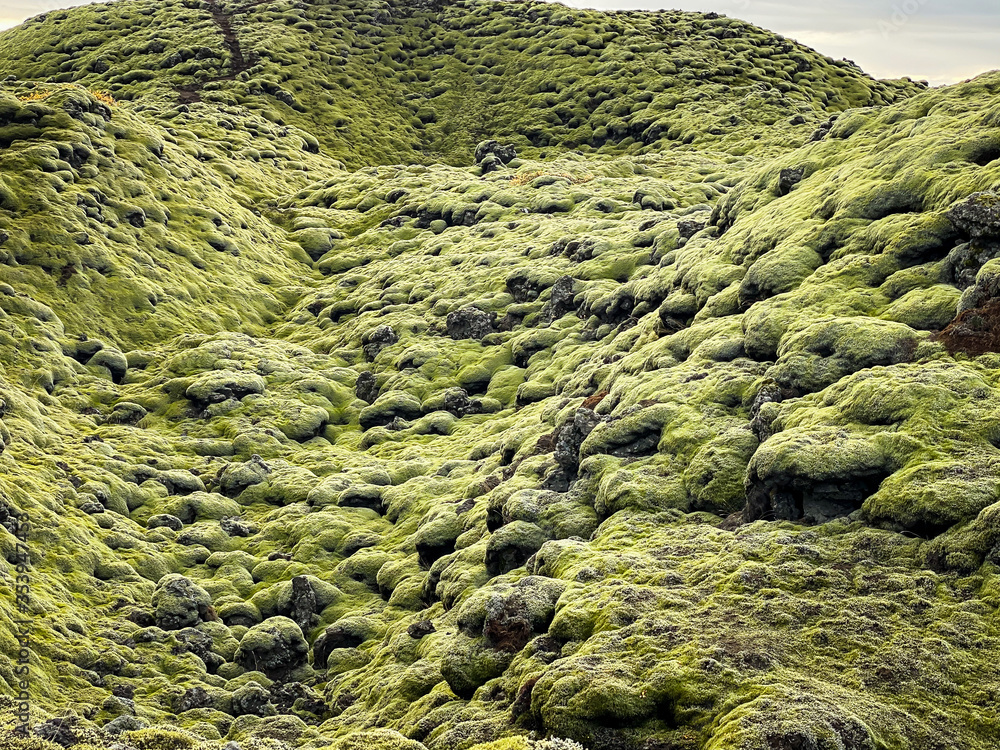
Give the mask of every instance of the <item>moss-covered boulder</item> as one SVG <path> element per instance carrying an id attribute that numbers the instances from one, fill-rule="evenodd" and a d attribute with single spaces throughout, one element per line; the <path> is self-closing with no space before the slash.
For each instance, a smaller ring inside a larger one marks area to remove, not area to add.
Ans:
<path id="1" fill-rule="evenodd" d="M 296 623 L 287 617 L 275 616 L 251 627 L 242 637 L 234 659 L 245 668 L 271 675 L 286 673 L 306 663 L 309 647 L 303 636 L 302 631 Z"/>
<path id="2" fill-rule="evenodd" d="M 202 621 L 215 618 L 211 597 L 207 591 L 183 575 L 174 573 L 165 576 L 158 581 L 152 596 L 152 605 L 155 611 L 155 618 L 157 626 L 165 630 L 177 630 L 195 625 Z"/>

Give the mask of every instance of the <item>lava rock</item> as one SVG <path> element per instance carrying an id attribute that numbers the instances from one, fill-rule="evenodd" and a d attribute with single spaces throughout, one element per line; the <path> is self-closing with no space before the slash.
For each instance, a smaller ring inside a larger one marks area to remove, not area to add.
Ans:
<path id="1" fill-rule="evenodd" d="M 482 634 L 491 647 L 498 650 L 513 652 L 520 651 L 536 633 L 545 633 L 554 617 L 556 602 L 567 586 L 564 582 L 539 576 L 529 576 L 520 580 L 508 591 L 492 596 L 487 600 L 483 614 Z"/>
<path id="2" fill-rule="evenodd" d="M 220 526 L 225 533 L 232 537 L 247 537 L 252 535 L 257 532 L 257 527 L 238 516 L 230 516 L 220 519 Z"/>
<path id="3" fill-rule="evenodd" d="M 686 220 L 681 220 L 677 222 L 677 228 L 681 238 L 686 240 L 691 238 L 696 234 L 704 229 L 706 225 L 704 222 L 688 219 Z"/>
<path id="4" fill-rule="evenodd" d="M 316 594 L 308 578 L 302 575 L 292 578 L 291 611 L 291 619 L 305 632 L 314 627 L 318 619 L 317 614 L 318 607 Z"/>
<path id="5" fill-rule="evenodd" d="M 779 175 L 777 187 L 777 192 L 779 196 L 787 195 L 792 189 L 796 185 L 803 180 L 805 173 L 805 167 L 783 168 Z"/>
<path id="6" fill-rule="evenodd" d="M 123 401 L 115 405 L 110 416 L 108 418 L 108 422 L 113 424 L 128 425 L 135 425 L 149 414 L 146 409 L 140 405 L 131 402 Z"/>
<path id="7" fill-rule="evenodd" d="M 444 406 L 445 410 L 459 417 L 482 412 L 482 402 L 477 399 L 471 399 L 465 389 L 461 388 L 448 389 L 444 396 Z"/>
<path id="8" fill-rule="evenodd" d="M 503 166 L 502 163 L 495 154 L 487 154 L 479 164 L 481 170 L 484 175 L 497 170 Z"/>
<path id="9" fill-rule="evenodd" d="M 487 544 L 485 562 L 488 574 L 494 576 L 509 572 L 523 565 L 550 537 L 544 530 L 534 524 L 519 520 L 502 527 L 492 534 Z"/>
<path id="10" fill-rule="evenodd" d="M 415 534 L 415 545 L 418 555 L 418 561 L 423 567 L 428 568 L 438 559 L 447 554 L 454 552 L 456 540 L 465 529 L 461 520 L 455 514 L 443 514 L 437 518 L 422 525 Z"/>
<path id="11" fill-rule="evenodd" d="M 33 733 L 40 738 L 67 748 L 80 742 L 75 731 L 77 722 L 76 717 L 58 717 L 42 723 L 33 728 Z"/>
<path id="12" fill-rule="evenodd" d="M 952 206 L 947 213 L 947 217 L 960 231 L 974 239 L 983 238 L 1000 238 L 1000 194 L 989 192 L 980 192 L 972 195 L 967 199 Z"/>
<path id="13" fill-rule="evenodd" d="M 558 465 L 571 475 L 575 475 L 579 465 L 580 455 L 580 447 L 596 425 L 605 420 L 590 409 L 580 408 L 574 414 L 573 418 L 562 425 L 556 432 L 554 459 Z"/>
<path id="14" fill-rule="evenodd" d="M 972 287 L 976 282 L 979 271 L 988 261 L 1000 255 L 1000 243 L 990 242 L 969 242 L 960 244 L 951 250 L 945 259 L 942 274 L 942 280 L 962 290 Z"/>
<path id="15" fill-rule="evenodd" d="M 216 403 L 220 403 L 230 399 L 240 400 L 249 395 L 264 393 L 266 386 L 264 379 L 256 373 L 227 371 L 223 370 L 210 372 L 201 376 L 185 390 L 186 397 L 197 404 L 204 406 Z"/>
<path id="16" fill-rule="evenodd" d="M 507 290 L 513 297 L 516 302 L 520 303 L 534 301 L 548 285 L 544 280 L 536 278 L 530 271 L 522 269 L 514 272 L 506 278 L 505 285 Z"/>
<path id="17" fill-rule="evenodd" d="M 454 340 L 471 339 L 481 339 L 485 336 L 494 332 L 496 325 L 496 313 L 483 311 L 471 306 L 469 306 L 448 314 L 446 322 L 448 335 Z"/>
<path id="18" fill-rule="evenodd" d="M 475 153 L 475 164 L 482 165 L 484 161 L 490 155 L 494 156 L 497 161 L 505 165 L 516 158 L 516 151 L 514 145 L 502 145 L 497 141 L 492 139 L 478 143 Z"/>
<path id="19" fill-rule="evenodd" d="M 757 452 L 751 461 L 746 474 L 747 502 L 743 512 L 745 521 L 769 519 L 823 523 L 837 517 L 845 517 L 862 508 L 865 501 L 878 490 L 882 482 L 892 473 L 888 458 L 862 440 L 829 436 L 824 440 L 815 437 L 812 444 L 790 443 L 779 439 L 784 433 L 764 443 L 765 449 Z M 823 461 L 816 460 L 822 454 Z"/>
<path id="20" fill-rule="evenodd" d="M 306 663 L 309 647 L 299 626 L 291 619 L 281 616 L 276 616 L 252 627 L 246 632 L 241 640 L 235 656 L 236 662 L 250 670 L 261 671 L 270 676 L 290 671 Z"/>
<path id="21" fill-rule="evenodd" d="M 429 634 L 436 632 L 436 629 L 430 620 L 423 620 L 416 623 L 412 624 L 407 628 L 407 632 L 410 637 L 418 640 Z"/>
<path id="22" fill-rule="evenodd" d="M 551 288 L 550 297 L 542 311 L 542 317 L 546 325 L 550 325 L 556 320 L 575 310 L 576 279 L 567 275 L 559 278 Z"/>
<path id="23" fill-rule="evenodd" d="M 192 653 L 203 661 L 211 673 L 224 662 L 221 657 L 213 652 L 214 641 L 211 636 L 193 627 L 188 627 L 177 632 L 174 637 L 177 645 L 173 648 L 176 653 Z"/>
<path id="24" fill-rule="evenodd" d="M 270 699 L 270 692 L 256 682 L 250 682 L 236 689 L 232 695 L 232 715 L 237 716 L 251 715 L 256 716 L 270 716 L 276 714 L 276 710 Z"/>
<path id="25" fill-rule="evenodd" d="M 361 410 L 359 417 L 359 422 L 362 429 L 367 430 L 377 426 L 386 426 L 398 418 L 405 420 L 417 419 L 422 414 L 421 403 L 415 396 L 404 391 L 388 391 L 380 396 L 373 404 Z"/>
<path id="26" fill-rule="evenodd" d="M 751 421 L 750 426 L 752 431 L 759 441 L 763 442 L 773 435 L 773 431 L 770 418 L 760 413 L 766 403 L 780 403 L 784 398 L 784 392 L 775 382 L 771 381 L 764 384 L 758 392 L 751 405 L 750 416 Z"/>
<path id="27" fill-rule="evenodd" d="M 195 625 L 199 622 L 208 619 L 212 602 L 209 593 L 182 574 L 167 574 L 159 580 L 152 596 L 152 604 L 155 610 L 156 625 L 164 630 L 178 630 Z"/>
<path id="28" fill-rule="evenodd" d="M 187 690 L 173 701 L 172 709 L 174 713 L 182 713 L 194 709 L 211 707 L 212 700 L 209 694 L 203 687 L 197 686 Z"/>
<path id="29" fill-rule="evenodd" d="M 157 514 L 150 517 L 147 521 L 146 525 L 148 529 L 163 528 L 168 528 L 176 531 L 183 530 L 184 524 L 181 519 L 176 516 L 168 514 Z"/>
<path id="30" fill-rule="evenodd" d="M 270 467 L 255 453 L 248 462 L 227 464 L 222 471 L 218 481 L 221 493 L 230 498 L 236 497 L 248 487 L 264 482 L 271 472 Z"/>
<path id="31" fill-rule="evenodd" d="M 317 720 L 327 712 L 327 705 L 320 694 L 308 686 L 300 682 L 289 682 L 287 683 L 276 683 L 270 687 L 271 699 L 280 713 L 284 714 L 292 712 L 293 707 L 295 713 L 301 716 L 301 713 L 312 714 Z M 301 717 L 308 721 L 308 717 Z"/>
<path id="32" fill-rule="evenodd" d="M 7 529 L 11 534 L 16 536 L 20 533 L 19 529 L 21 523 L 19 519 L 22 512 L 0 501 L 0 525 Z"/>
<path id="33" fill-rule="evenodd" d="M 371 628 L 366 621 L 360 618 L 345 618 L 329 626 L 316 640 L 313 646 L 313 666 L 317 669 L 325 669 L 330 653 L 336 649 L 347 648 L 356 648 L 372 636 Z"/>
<path id="34" fill-rule="evenodd" d="M 355 386 L 355 393 L 358 398 L 372 405 L 378 397 L 379 391 L 376 378 L 374 374 L 370 372 L 362 372 L 357 378 Z"/>
<path id="35" fill-rule="evenodd" d="M 135 608 L 129 610 L 125 616 L 127 620 L 136 624 L 143 628 L 148 628 L 155 625 L 155 617 L 149 612 L 143 609 Z"/>
<path id="36" fill-rule="evenodd" d="M 824 122 L 814 131 L 810 137 L 810 141 L 816 142 L 822 140 L 828 136 L 832 129 L 833 123 L 831 122 Z"/>
<path id="37" fill-rule="evenodd" d="M 373 361 L 383 349 L 399 341 L 398 335 L 392 327 L 387 325 L 382 325 L 369 332 L 363 337 L 362 344 L 362 348 L 365 356 L 368 361 Z"/>
<path id="38" fill-rule="evenodd" d="M 127 222 L 136 228 L 141 228 L 145 226 L 147 218 L 144 211 L 141 209 L 132 209 L 127 212 L 124 217 Z"/>

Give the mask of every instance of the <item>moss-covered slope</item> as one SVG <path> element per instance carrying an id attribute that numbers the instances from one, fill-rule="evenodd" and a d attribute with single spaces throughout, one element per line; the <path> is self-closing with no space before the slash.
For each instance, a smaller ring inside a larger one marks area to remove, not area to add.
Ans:
<path id="1" fill-rule="evenodd" d="M 996 748 L 1000 579 L 1000 73 L 932 92 L 908 82 L 884 83 L 735 20 L 691 14 L 599 14 L 534 3 L 473 3 L 445 6 L 126 3 L 52 13 L 0 36 L 0 60 L 17 75 L 0 90 L 0 632 L 4 654 L 18 653 L 18 617 L 30 617 L 30 739 L 16 736 L 17 663 L 0 660 L 0 745 L 18 750 L 170 750 L 174 748 L 476 750 L 815 750 Z M 29 517 L 31 605 L 17 613 L 18 515 Z"/>
<path id="2" fill-rule="evenodd" d="M 887 104 L 920 90 L 916 83 L 875 81 L 849 62 L 836 62 L 794 42 L 731 18 L 680 12 L 603 14 L 541 2 L 307 2 L 283 0 L 239 3 L 228 0 L 134 0 L 45 14 L 2 36 L 0 54 L 4 67 L 22 78 L 108 88 L 117 98 L 156 105 L 163 118 L 177 102 L 203 101 L 250 108 L 273 121 L 306 128 L 332 154 L 354 166 L 375 163 L 448 161 L 461 164 L 483 138 L 505 137 L 520 146 L 656 151 L 683 144 L 708 145 L 736 153 L 807 138 L 830 114 L 851 107 Z"/>

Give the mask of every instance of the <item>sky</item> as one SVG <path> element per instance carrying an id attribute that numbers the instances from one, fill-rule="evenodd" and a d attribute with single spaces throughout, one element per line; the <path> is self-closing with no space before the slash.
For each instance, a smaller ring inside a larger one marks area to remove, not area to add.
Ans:
<path id="1" fill-rule="evenodd" d="M 897 78 L 905 76 L 937 85 L 959 82 L 989 70 L 1000 69 L 1000 0 L 666 0 L 568 0 L 566 4 L 581 8 L 649 10 L 668 9 L 710 11 L 745 20 L 806 44 L 831 57 L 852 59 L 869 73 L 880 78 Z M 94 0 L 0 0 L 0 29 L 15 25 L 29 17 L 54 9 L 88 3 Z"/>

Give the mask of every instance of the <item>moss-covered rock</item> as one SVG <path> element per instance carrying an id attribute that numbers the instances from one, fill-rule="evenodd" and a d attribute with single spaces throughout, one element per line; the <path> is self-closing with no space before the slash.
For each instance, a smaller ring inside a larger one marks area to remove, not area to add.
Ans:
<path id="1" fill-rule="evenodd" d="M 49 12 L 1 35 L 0 135 L 0 570 L 12 582 L 26 564 L 20 537 L 27 516 L 32 596 L 25 612 L 8 596 L 2 621 L 46 620 L 29 653 L 32 740 L 13 736 L 13 701 L 0 697 L 0 746 L 245 749 L 365 747 L 502 750 L 701 748 L 996 748 L 997 553 L 1000 248 L 995 201 L 1000 150 L 996 74 L 933 90 L 909 80 L 883 81 L 735 18 L 677 11 L 604 13 L 545 3 L 199 3 L 132 0 Z M 0 694 L 18 695 L 21 675 L 0 667 Z M 18 653 L 20 633 L 0 626 L 5 652 Z"/>
<path id="2" fill-rule="evenodd" d="M 304 664 L 307 658 L 309 647 L 302 634 L 300 627 L 288 617 L 275 616 L 251 627 L 242 637 L 235 655 L 235 660 L 246 668 L 272 675 L 286 673 Z"/>
<path id="3" fill-rule="evenodd" d="M 152 597 L 152 605 L 155 611 L 155 618 L 157 626 L 166 630 L 176 630 L 188 627 L 215 616 L 211 598 L 207 591 L 184 576 L 174 573 L 163 577 L 158 581 Z"/>

